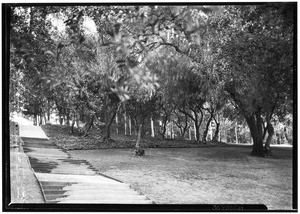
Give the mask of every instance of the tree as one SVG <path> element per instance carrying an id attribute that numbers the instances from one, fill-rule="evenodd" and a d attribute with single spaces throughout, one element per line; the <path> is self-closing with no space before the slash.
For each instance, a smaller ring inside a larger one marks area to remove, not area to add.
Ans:
<path id="1" fill-rule="evenodd" d="M 46 18 L 45 7 L 31 7 L 12 7 L 11 10 L 10 55 L 10 62 L 12 75 L 19 78 L 17 80 L 18 88 L 17 86 L 18 106 L 19 109 L 26 107 L 25 112 L 26 114 L 33 115 L 36 119 L 38 115 L 42 119 L 44 112 L 45 103 L 49 91 L 47 87 L 45 87 L 45 81 L 40 78 L 49 71 L 48 60 L 44 53 L 45 49 L 53 44 L 48 33 L 49 26 Z M 10 84 L 10 89 L 14 89 L 14 84 Z M 18 76 L 14 75 L 15 71 Z"/>
<path id="2" fill-rule="evenodd" d="M 103 131 L 104 139 L 110 139 L 110 127 L 120 105 L 125 102 L 129 109 L 148 109 L 151 114 L 157 113 L 157 102 L 160 107 L 164 137 L 168 121 L 176 123 L 183 136 L 190 119 L 195 125 L 196 139 L 206 141 L 208 130 L 213 120 L 216 125 L 213 141 L 219 136 L 220 115 L 228 103 L 232 103 L 244 118 L 250 129 L 254 143 L 252 155 L 264 155 L 264 150 L 270 150 L 270 143 L 274 134 L 274 116 L 281 117 L 292 113 L 293 83 L 293 73 L 295 69 L 292 62 L 293 38 L 293 25 L 294 4 L 269 3 L 260 5 L 242 6 L 164 6 L 159 5 L 127 6 L 114 6 L 13 7 L 11 15 L 11 63 L 13 80 L 21 81 L 20 87 L 11 83 L 10 94 L 20 94 L 19 99 L 11 100 L 12 107 L 19 105 L 21 99 L 30 108 L 39 110 L 34 111 L 42 117 L 52 103 L 56 104 L 61 123 L 64 119 L 68 125 L 72 115 L 74 127 L 75 116 L 80 114 L 82 120 L 86 121 L 85 136 L 96 119 L 106 123 Z M 135 121 L 141 129 L 146 116 L 141 113 Z M 87 30 L 86 21 L 95 24 L 93 32 Z M 55 26 L 55 20 L 64 24 L 61 30 Z M 26 89 L 33 93 L 25 93 Z"/>
<path id="3" fill-rule="evenodd" d="M 137 131 L 138 130 L 137 137 L 136 146 L 135 144 L 136 151 L 136 155 L 141 156 L 145 154 L 145 152 L 142 148 L 141 142 L 142 134 L 144 123 L 146 118 L 152 115 L 153 112 L 157 110 L 157 103 L 158 99 L 157 92 L 157 85 L 155 77 L 150 74 L 150 72 L 145 65 L 141 65 L 136 68 L 131 72 L 140 72 L 145 75 L 138 74 L 133 76 L 137 80 L 133 80 L 139 84 L 137 85 L 132 85 L 129 92 L 130 98 L 126 103 L 126 111 L 130 116 L 130 117 L 134 119 L 136 126 Z"/>
<path id="4" fill-rule="evenodd" d="M 271 7 L 251 5 L 253 6 L 234 6 L 228 7 L 225 17 L 221 22 L 219 32 L 228 32 L 222 37 L 220 37 L 218 45 L 219 51 L 219 75 L 221 80 L 225 82 L 225 90 L 229 95 L 236 107 L 244 116 L 250 129 L 252 137 L 254 142 L 253 147 L 252 154 L 258 156 L 264 156 L 266 150 L 270 151 L 270 142 L 274 133 L 272 122 L 272 117 L 277 109 L 284 105 L 292 99 L 293 72 L 294 70 L 292 58 L 293 43 L 292 35 L 293 23 L 288 24 L 284 21 L 284 17 L 281 13 L 281 9 Z M 268 137 L 263 148 L 264 132 L 268 132 Z M 285 7 L 284 3 L 281 7 Z"/>

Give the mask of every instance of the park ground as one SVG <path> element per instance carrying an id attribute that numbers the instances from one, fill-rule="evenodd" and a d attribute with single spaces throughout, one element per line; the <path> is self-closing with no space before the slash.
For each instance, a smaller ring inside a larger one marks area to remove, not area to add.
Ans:
<path id="1" fill-rule="evenodd" d="M 140 191 L 159 204 L 214 204 L 218 203 L 223 204 L 264 204 L 270 209 L 292 209 L 292 153 L 291 148 L 274 148 L 274 158 L 261 158 L 253 157 L 249 155 L 250 148 L 242 146 L 230 146 L 226 147 L 194 148 L 147 148 L 145 157 L 136 157 L 132 155 L 133 151 L 131 149 L 79 150 L 69 151 L 74 158 L 83 158 L 87 160 L 101 172 L 107 175 L 118 179 L 124 182 L 132 184 L 134 188 Z"/>
<path id="2" fill-rule="evenodd" d="M 202 145 L 196 146 L 195 142 L 163 141 L 152 142 L 148 140 L 144 142 L 144 146 L 156 148 L 145 148 L 147 154 L 143 157 L 134 157 L 134 143 L 129 139 L 121 141 L 115 136 L 111 146 L 102 144 L 95 133 L 85 138 L 69 134 L 68 128 L 55 125 L 42 126 L 50 140 L 66 150 L 75 158 L 88 160 L 97 170 L 104 174 L 130 184 L 158 204 L 265 204 L 269 209 L 292 210 L 292 148 L 278 147 L 273 147 L 273 158 L 258 158 L 250 155 L 251 145 L 227 145 L 222 143 L 215 145 Z M 172 147 L 191 147 L 189 148 L 170 148 Z"/>

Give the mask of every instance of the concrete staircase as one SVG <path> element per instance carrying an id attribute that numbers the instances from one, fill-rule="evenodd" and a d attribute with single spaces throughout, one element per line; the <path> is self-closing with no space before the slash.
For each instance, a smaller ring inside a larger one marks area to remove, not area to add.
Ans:
<path id="1" fill-rule="evenodd" d="M 20 125 L 20 135 L 24 143 L 23 148 L 24 152 L 28 155 L 30 163 L 40 184 L 46 203 L 64 203 L 89 204 L 93 203 L 100 204 L 153 204 L 153 202 L 145 196 L 136 191 L 129 185 L 100 174 L 90 163 L 84 160 L 73 159 L 68 152 L 58 148 L 57 146 L 49 142 L 48 138 L 40 127 Z"/>

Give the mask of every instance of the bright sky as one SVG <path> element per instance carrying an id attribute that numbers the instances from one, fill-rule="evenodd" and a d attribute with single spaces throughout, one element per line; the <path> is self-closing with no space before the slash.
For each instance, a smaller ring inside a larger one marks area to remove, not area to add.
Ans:
<path id="1" fill-rule="evenodd" d="M 86 16 L 84 16 L 83 27 L 86 33 L 89 34 L 94 34 L 98 31 L 97 30 L 95 23 L 90 17 Z M 66 26 L 64 22 L 67 18 L 68 17 L 62 17 L 58 18 L 51 15 L 51 20 L 53 27 L 57 27 L 57 30 L 61 32 L 65 30 Z"/>
<path id="2" fill-rule="evenodd" d="M 83 25 L 85 29 L 89 32 L 94 34 L 95 33 L 97 32 L 97 28 L 95 23 L 90 17 L 84 16 L 84 20 Z"/>

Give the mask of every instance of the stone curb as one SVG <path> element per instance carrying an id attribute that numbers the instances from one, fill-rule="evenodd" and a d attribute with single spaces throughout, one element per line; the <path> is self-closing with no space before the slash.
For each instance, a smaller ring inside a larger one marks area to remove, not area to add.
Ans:
<path id="1" fill-rule="evenodd" d="M 41 194 L 43 198 L 45 204 L 46 201 L 45 196 L 43 190 L 41 186 L 41 184 L 36 175 L 32 167 L 31 166 L 31 165 L 28 155 L 25 153 L 22 145 L 24 145 L 23 139 L 20 136 L 20 128 L 19 130 L 19 136 L 21 140 L 21 145 L 19 145 L 20 154 L 21 153 L 23 153 L 26 158 L 26 160 L 28 164 L 29 167 L 28 167 L 32 172 L 38 184 L 42 194 Z M 19 124 L 18 125 L 19 127 Z"/>

